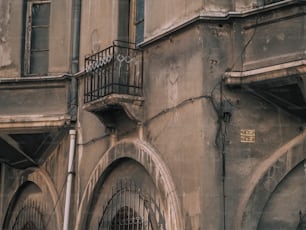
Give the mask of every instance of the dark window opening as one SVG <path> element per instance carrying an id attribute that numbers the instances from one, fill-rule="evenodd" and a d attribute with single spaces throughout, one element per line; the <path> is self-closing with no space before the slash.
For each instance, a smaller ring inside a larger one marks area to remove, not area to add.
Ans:
<path id="1" fill-rule="evenodd" d="M 130 1 L 128 0 L 119 0 L 119 6 L 118 31 L 118 40 L 121 41 L 126 42 L 122 44 L 119 45 L 125 45 L 125 43 L 130 41 L 130 6 Z"/>
<path id="2" fill-rule="evenodd" d="M 127 42 L 134 43 L 139 43 L 143 41 L 144 37 L 144 0 L 119 0 L 119 4 L 118 31 L 118 41 L 122 41 L 125 43 L 119 43 L 119 45 L 126 45 Z"/>
<path id="3" fill-rule="evenodd" d="M 136 0 L 136 16 L 135 21 L 136 33 L 135 40 L 136 44 L 142 42 L 144 39 L 144 0 Z"/>

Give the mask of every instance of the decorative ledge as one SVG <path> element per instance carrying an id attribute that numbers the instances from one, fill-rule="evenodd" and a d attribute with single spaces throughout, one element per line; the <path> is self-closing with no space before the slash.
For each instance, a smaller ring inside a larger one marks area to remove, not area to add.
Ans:
<path id="1" fill-rule="evenodd" d="M 227 72 L 224 77 L 225 84 L 229 87 L 240 87 L 260 97 L 290 113 L 306 121 L 306 60 L 300 60 L 302 61 L 291 62 L 263 68 L 256 69 L 256 70 L 240 72 Z"/>
<path id="2" fill-rule="evenodd" d="M 43 130 L 48 128 L 52 128 L 61 127 L 70 124 L 70 122 L 71 116 L 67 114 L 65 115 L 47 115 L 49 116 L 41 115 L 31 115 L 23 116 L 19 115 L 7 116 L 0 116 L 0 129 L 1 131 L 10 130 L 24 130 L 22 131 L 29 130 Z"/>
<path id="3" fill-rule="evenodd" d="M 297 61 L 286 63 L 280 64 L 267 67 L 259 68 L 254 70 L 234 72 L 226 72 L 224 76 L 224 80 L 226 85 L 232 86 L 244 84 L 249 84 L 255 82 L 280 78 L 291 76 L 297 76 L 301 75 L 306 74 L 306 60 L 299 60 L 301 61 Z"/>

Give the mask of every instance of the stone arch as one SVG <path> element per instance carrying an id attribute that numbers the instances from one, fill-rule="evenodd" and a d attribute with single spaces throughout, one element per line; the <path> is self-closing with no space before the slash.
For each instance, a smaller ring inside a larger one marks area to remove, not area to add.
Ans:
<path id="1" fill-rule="evenodd" d="M 306 136 L 306 132 L 302 133 L 278 149 L 259 165 L 251 176 L 246 187 L 246 189 L 243 193 L 237 208 L 236 215 L 233 226 L 233 229 L 242 230 L 246 229 L 249 230 L 256 229 L 259 220 L 264 207 L 270 196 L 278 185 L 287 174 L 306 158 L 306 153 L 304 150 Z"/>
<path id="2" fill-rule="evenodd" d="M 48 195 L 51 198 L 54 210 L 54 217 L 55 215 L 57 229 L 61 229 L 63 221 L 61 209 L 59 205 L 56 205 L 58 200 L 59 200 L 59 196 L 53 183 L 52 180 L 47 172 L 42 168 L 28 168 L 28 169 L 24 171 L 20 179 L 20 184 L 13 194 L 9 204 L 6 216 L 4 221 L 4 225 L 7 224 L 8 219 L 6 218 L 10 218 L 9 213 L 11 211 L 12 211 L 20 195 L 22 194 L 23 190 L 27 185 L 32 184 L 36 189 L 36 190 Z"/>
<path id="3" fill-rule="evenodd" d="M 90 177 L 84 191 L 80 204 L 76 221 L 75 230 L 84 229 L 87 217 L 86 212 L 89 209 L 91 201 L 93 197 L 93 192 L 97 185 L 98 180 L 104 175 L 110 165 L 123 158 L 129 158 L 137 162 L 143 166 L 150 176 L 160 191 L 162 191 L 167 198 L 167 213 L 164 214 L 167 221 L 167 229 L 176 229 L 178 230 L 183 229 L 182 218 L 179 202 L 173 182 L 169 171 L 162 160 L 154 149 L 146 143 L 140 140 L 125 140 L 118 143 L 107 151 L 106 152 L 97 164 Z"/>

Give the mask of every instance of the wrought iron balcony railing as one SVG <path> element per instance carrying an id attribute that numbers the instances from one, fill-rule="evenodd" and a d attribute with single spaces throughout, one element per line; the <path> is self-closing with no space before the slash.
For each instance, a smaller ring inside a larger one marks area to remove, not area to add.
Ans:
<path id="1" fill-rule="evenodd" d="M 143 53 L 140 49 L 131 48 L 129 44 L 127 46 L 113 43 L 113 45 L 99 52 L 85 58 L 85 71 L 86 73 L 84 79 L 84 103 L 88 103 L 94 101 L 111 94 L 123 94 L 135 96 L 142 96 L 143 72 Z"/>

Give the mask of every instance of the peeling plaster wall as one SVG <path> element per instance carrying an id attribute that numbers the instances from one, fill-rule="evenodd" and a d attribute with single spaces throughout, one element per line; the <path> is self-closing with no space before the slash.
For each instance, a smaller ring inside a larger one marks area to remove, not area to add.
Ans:
<path id="1" fill-rule="evenodd" d="M 203 42 L 202 35 L 204 29 L 200 26 L 191 29 L 181 34 L 173 36 L 153 46 L 145 52 L 145 68 L 144 79 L 146 87 L 145 94 L 146 101 L 145 106 L 145 119 L 147 124 L 145 128 L 145 134 L 146 140 L 158 149 L 162 158 L 170 170 L 182 205 L 185 227 L 193 229 L 200 228 L 204 217 L 209 218 L 210 215 L 203 208 L 202 204 L 204 203 L 208 206 L 212 206 L 216 209 L 212 185 L 215 177 L 209 177 L 205 168 L 209 162 L 212 163 L 210 169 L 215 172 L 213 161 L 204 149 L 205 142 L 204 141 L 205 131 L 203 120 L 207 111 L 211 111 L 210 105 L 203 96 L 203 74 L 202 46 Z M 169 111 L 151 120 L 157 113 L 168 109 Z M 208 228 L 214 224 L 206 222 Z M 204 198 L 202 195 L 205 190 L 207 192 Z M 193 102 L 191 98 L 197 98 Z M 205 183 L 198 183 L 203 180 Z"/>
<path id="2" fill-rule="evenodd" d="M 171 0 L 166 3 L 162 0 L 158 0 L 156 1 L 146 1 L 145 6 L 145 13 L 147 20 L 145 20 L 145 38 L 153 36 L 167 30 L 175 25 L 180 24 L 191 17 L 197 14 L 202 11 L 203 5 L 202 0 L 195 0 L 191 1 L 185 0 Z"/>
<path id="3" fill-rule="evenodd" d="M 63 1 L 51 1 L 50 29 L 49 30 L 49 75 L 57 75 L 70 72 L 71 57 L 72 35 L 72 0 L 65 0 Z"/>
<path id="4" fill-rule="evenodd" d="M 1 13 L 0 22 L 0 77 L 15 77 L 19 75 L 20 67 L 20 57 L 21 41 L 17 38 L 21 38 L 21 34 L 22 28 L 19 21 L 21 21 L 22 13 L 22 3 L 19 1 L 7 1 L 5 0 L 0 2 L 0 15 Z"/>
<path id="5" fill-rule="evenodd" d="M 0 12 L 2 16 L 0 19 L 0 45 L 1 43 L 0 49 L 1 53 L 0 60 L 0 67 L 4 67 L 8 66 L 12 63 L 10 55 L 10 50 L 7 43 L 8 35 L 8 26 L 10 19 L 11 3 L 7 1 L 1 1 L 0 6 Z"/>
<path id="6" fill-rule="evenodd" d="M 104 4 L 103 1 L 98 0 L 88 1 L 88 4 L 82 4 L 81 38 L 80 53 L 81 53 L 80 68 L 83 69 L 84 67 L 84 56 L 94 53 L 98 51 L 106 48 L 112 44 L 113 40 L 116 40 L 118 15 L 117 10 L 118 6 L 117 1 L 113 1 L 109 4 Z"/>

